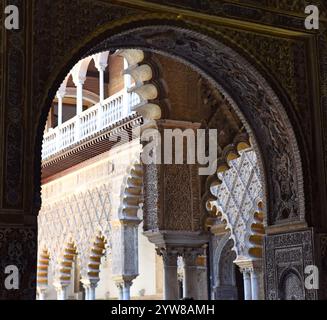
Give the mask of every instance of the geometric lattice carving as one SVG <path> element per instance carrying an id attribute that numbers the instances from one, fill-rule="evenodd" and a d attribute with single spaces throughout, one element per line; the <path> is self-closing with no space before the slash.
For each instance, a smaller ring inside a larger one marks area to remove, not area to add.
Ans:
<path id="1" fill-rule="evenodd" d="M 248 150 L 240 153 L 240 157 L 230 161 L 229 164 L 230 169 L 222 173 L 218 173 L 218 179 L 222 182 L 217 187 L 213 188 L 212 192 L 217 198 L 215 204 L 218 214 L 222 220 L 226 222 L 226 228 L 230 230 L 230 238 L 234 240 L 234 245 L 233 249 L 237 255 L 237 259 L 248 259 L 252 257 L 261 255 L 262 239 L 264 233 L 264 229 L 262 225 L 262 215 L 254 214 L 258 211 L 258 205 L 263 197 L 262 179 L 258 167 L 256 153 L 252 150 Z"/>
<path id="2" fill-rule="evenodd" d="M 40 250 L 47 249 L 56 266 L 59 262 L 65 249 L 64 245 L 72 241 L 76 246 L 78 257 L 81 263 L 82 268 L 81 273 L 87 273 L 91 249 L 94 245 L 98 235 L 104 236 L 108 247 L 111 243 L 110 234 L 110 190 L 108 185 L 102 185 L 86 192 L 72 195 L 57 202 L 47 203 L 41 208 L 38 220 L 39 226 L 39 246 Z"/>
<path id="3" fill-rule="evenodd" d="M 262 153 L 262 163 L 268 173 L 265 188 L 270 194 L 266 205 L 269 212 L 267 223 L 271 225 L 281 221 L 285 222 L 292 221 L 303 221 L 305 217 L 303 175 L 301 159 L 298 145 L 293 128 L 283 105 L 266 80 L 248 62 L 234 51 L 212 37 L 206 37 L 199 33 L 182 28 L 173 26 L 173 21 L 169 26 L 155 25 L 138 26 L 136 31 L 132 28 L 128 30 L 107 38 L 103 43 L 98 45 L 91 53 L 96 53 L 107 50 L 124 47 L 131 43 L 137 43 L 137 48 L 149 48 L 153 51 L 157 50 L 193 63 L 197 68 L 201 69 L 221 85 L 222 94 L 234 102 L 236 111 L 240 111 L 239 115 L 252 130 L 252 138 L 257 137 L 254 146 L 259 146 Z M 211 29 L 207 31 L 203 25 L 202 31 L 215 32 Z"/>

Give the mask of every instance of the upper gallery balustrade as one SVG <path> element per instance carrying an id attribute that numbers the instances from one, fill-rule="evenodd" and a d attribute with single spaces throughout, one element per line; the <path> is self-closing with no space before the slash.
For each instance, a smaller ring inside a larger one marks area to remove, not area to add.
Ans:
<path id="1" fill-rule="evenodd" d="M 113 124 L 125 118 L 132 113 L 133 107 L 141 102 L 138 94 L 134 93 L 129 90 L 133 85 L 131 76 L 123 73 L 127 66 L 127 61 L 122 58 L 113 57 L 114 63 L 110 59 L 108 51 L 85 58 L 79 61 L 69 73 L 58 90 L 56 97 L 57 101 L 50 111 L 49 117 L 56 110 L 57 123 L 53 123 L 48 121 L 43 140 L 42 159 L 43 161 L 65 149 L 86 139 L 99 132 L 108 128 Z M 106 76 L 111 77 L 115 87 L 113 91 L 115 93 L 106 98 L 105 97 Z M 75 106 L 74 108 L 68 108 L 63 105 L 64 98 L 73 99 Z M 85 84 L 90 74 L 92 79 L 88 84 L 92 86 L 93 92 L 90 92 Z M 99 84 L 98 91 L 100 95 L 94 94 L 94 82 Z M 110 67 L 114 70 L 110 74 L 105 72 L 110 60 L 111 62 Z M 117 82 L 122 90 L 117 92 Z M 88 106 L 85 105 L 88 100 Z"/>
<path id="2" fill-rule="evenodd" d="M 132 113 L 131 109 L 141 101 L 136 93 L 128 93 L 124 90 L 123 90 L 106 99 L 101 104 L 100 102 L 78 115 L 54 128 L 50 128 L 49 131 L 44 134 L 42 154 L 42 160 L 46 159 L 66 148 L 83 140 L 109 127 L 113 124 L 123 119 Z"/>

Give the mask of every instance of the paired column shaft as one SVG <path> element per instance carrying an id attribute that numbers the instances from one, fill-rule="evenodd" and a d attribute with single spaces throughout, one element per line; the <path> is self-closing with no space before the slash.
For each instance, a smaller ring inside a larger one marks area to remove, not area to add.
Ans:
<path id="1" fill-rule="evenodd" d="M 57 96 L 58 100 L 58 126 L 60 126 L 63 122 L 63 98 L 62 96 L 58 94 Z"/>
<path id="2" fill-rule="evenodd" d="M 251 279 L 250 272 L 249 272 L 245 270 L 243 272 L 244 290 L 244 299 L 247 300 L 252 300 L 252 294 Z"/>
<path id="3" fill-rule="evenodd" d="M 46 294 L 47 288 L 42 288 L 38 289 L 38 300 L 46 300 Z"/>
<path id="4" fill-rule="evenodd" d="M 121 284 L 117 285 L 119 292 L 119 300 L 124 300 L 123 290 L 123 286 L 124 285 Z"/>
<path id="5" fill-rule="evenodd" d="M 83 86 L 85 79 L 79 79 L 75 84 L 77 89 L 76 102 L 76 115 L 79 116 L 82 114 L 83 110 Z M 78 141 L 80 137 L 80 129 L 81 125 L 79 117 L 76 122 L 75 133 L 75 141 Z"/>
<path id="6" fill-rule="evenodd" d="M 252 300 L 259 300 L 260 298 L 260 273 L 256 270 L 252 270 L 251 275 L 251 284 L 252 296 Z"/>
<path id="7" fill-rule="evenodd" d="M 99 93 L 100 103 L 103 103 L 104 99 L 105 101 L 104 86 L 104 68 L 99 68 Z"/>
<path id="8" fill-rule="evenodd" d="M 121 280 L 123 279 L 116 281 L 116 286 L 118 287 L 119 293 L 119 300 L 130 300 L 131 296 L 130 294 L 130 290 L 132 285 L 132 280 Z"/>
<path id="9" fill-rule="evenodd" d="M 124 281 L 123 290 L 123 300 L 130 300 L 130 294 L 131 282 L 127 281 L 125 283 Z"/>
<path id="10" fill-rule="evenodd" d="M 261 283 L 261 275 L 262 261 L 260 260 L 241 260 L 236 262 L 236 263 L 240 268 L 241 271 L 243 275 L 244 291 L 244 299 L 247 300 L 259 300 L 261 299 L 260 295 Z"/>
<path id="11" fill-rule="evenodd" d="M 131 86 L 132 81 L 131 80 L 131 76 L 127 73 L 125 73 L 124 78 L 125 95 L 124 99 L 124 103 L 125 103 L 124 107 L 126 110 L 126 115 L 128 115 L 131 111 L 131 106 L 130 95 L 128 91 Z M 128 69 L 128 63 L 126 59 L 124 59 L 124 70 Z"/>
<path id="12" fill-rule="evenodd" d="M 167 300 L 174 300 L 178 299 L 178 289 L 177 268 L 177 262 L 176 265 L 172 265 L 164 264 L 164 299 Z"/>
<path id="13" fill-rule="evenodd" d="M 85 292 L 85 300 L 96 300 L 96 288 L 99 280 L 92 281 L 87 279 L 86 281 L 85 279 L 83 280 L 82 281 Z"/>
<path id="14" fill-rule="evenodd" d="M 83 82 L 81 81 L 79 81 L 76 86 L 77 88 L 76 105 L 76 114 L 79 115 L 83 112 Z"/>
<path id="15" fill-rule="evenodd" d="M 62 286 L 62 287 L 57 288 L 57 300 L 67 300 L 67 288 L 66 286 Z"/>
<path id="16" fill-rule="evenodd" d="M 187 248 L 183 250 L 184 268 L 184 298 L 187 298 L 198 299 L 199 295 L 198 278 L 198 272 L 197 257 L 204 253 L 202 248 Z"/>
<path id="17" fill-rule="evenodd" d="M 171 248 L 163 248 L 161 249 L 157 249 L 157 253 L 163 258 L 164 270 L 164 299 L 167 300 L 177 300 L 178 298 L 178 286 L 177 265 L 177 261 L 178 255 L 177 251 Z"/>
<path id="18" fill-rule="evenodd" d="M 182 256 L 184 260 L 183 298 L 190 298 L 197 299 L 199 295 L 198 280 L 198 272 L 197 257 L 203 253 L 203 248 L 175 248 L 167 247 L 165 248 L 157 249 L 158 254 L 163 257 L 164 271 L 164 300 L 177 300 L 179 297 L 178 267 L 177 260 L 178 256 Z"/>
<path id="19" fill-rule="evenodd" d="M 56 94 L 58 103 L 58 126 L 60 126 L 63 122 L 63 99 L 66 93 L 66 82 L 64 82 L 60 87 Z"/>

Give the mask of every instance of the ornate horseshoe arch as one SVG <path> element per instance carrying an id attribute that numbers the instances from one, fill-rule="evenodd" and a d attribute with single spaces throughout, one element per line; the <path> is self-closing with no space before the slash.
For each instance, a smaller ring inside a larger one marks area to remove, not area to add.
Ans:
<path id="1" fill-rule="evenodd" d="M 158 25 L 136 27 L 109 37 L 93 49 L 92 53 L 119 48 L 135 48 L 156 52 L 176 58 L 191 66 L 212 82 L 226 97 L 238 113 L 251 137 L 254 147 L 262 157 L 261 169 L 265 168 L 266 186 L 265 192 L 268 196 L 267 207 L 268 217 L 266 223 L 270 225 L 281 222 L 305 221 L 305 214 L 302 167 L 298 145 L 289 119 L 280 101 L 266 81 L 244 58 L 221 42 L 212 38 L 185 28 L 165 25 L 158 21 Z"/>
<path id="2" fill-rule="evenodd" d="M 94 38 L 80 51 L 81 57 L 107 50 L 111 51 L 119 49 L 137 49 L 155 52 L 175 58 L 189 65 L 210 81 L 229 101 L 241 119 L 250 136 L 253 147 L 261 157 L 260 166 L 266 181 L 265 190 L 267 196 L 267 225 L 272 225 L 278 223 L 305 222 L 304 184 L 300 152 L 292 126 L 286 112 L 279 99 L 265 79 L 259 73 L 245 58 L 222 42 L 221 35 L 213 30 L 205 27 L 179 21 L 167 20 L 162 19 L 148 20 L 128 24 L 106 30 L 100 35 Z"/>

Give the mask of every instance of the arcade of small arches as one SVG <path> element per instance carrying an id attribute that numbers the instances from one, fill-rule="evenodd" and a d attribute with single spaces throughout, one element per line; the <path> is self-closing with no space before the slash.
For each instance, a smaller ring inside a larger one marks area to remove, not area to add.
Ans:
<path id="1" fill-rule="evenodd" d="M 186 298 L 201 299 L 235 299 L 256 300 L 265 299 L 263 241 L 266 223 L 266 188 L 261 156 L 257 149 L 254 137 L 248 126 L 235 110 L 232 101 L 195 70 L 173 58 L 136 49 L 125 49 L 98 52 L 79 61 L 65 78 L 58 90 L 49 114 L 44 135 L 42 157 L 42 206 L 39 216 L 39 243 L 37 281 L 38 299 L 86 299 L 165 299 L 170 300 Z M 202 178 L 197 174 L 198 165 L 143 165 L 139 160 L 144 146 L 137 138 L 115 144 L 110 142 L 122 132 L 138 126 L 140 130 L 155 128 L 162 132 L 166 128 L 193 129 L 202 128 L 218 130 L 218 146 L 217 172 L 212 176 Z M 183 118 L 186 112 L 191 114 Z"/>

